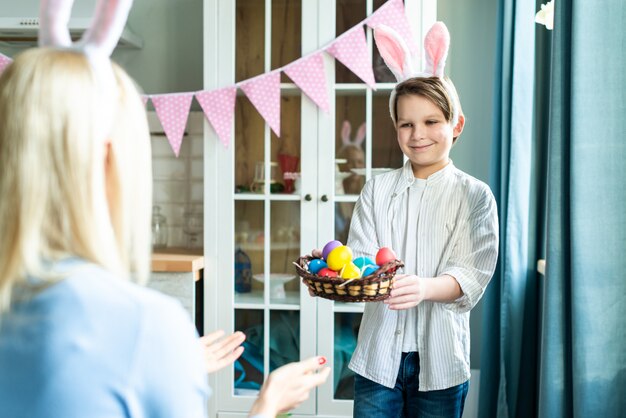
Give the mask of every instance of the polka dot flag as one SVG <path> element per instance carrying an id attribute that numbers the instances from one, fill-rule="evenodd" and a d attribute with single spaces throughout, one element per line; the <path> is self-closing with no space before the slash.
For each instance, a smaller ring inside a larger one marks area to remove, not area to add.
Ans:
<path id="1" fill-rule="evenodd" d="M 233 86 L 212 91 L 203 91 L 196 93 L 196 99 L 200 104 L 207 119 L 213 127 L 221 143 L 226 149 L 229 144 L 232 130 L 236 96 L 236 87 Z"/>
<path id="2" fill-rule="evenodd" d="M 288 66 L 283 70 L 304 93 L 325 112 L 329 114 L 329 104 L 327 86 L 325 74 L 324 59 L 321 52 L 299 60 Z"/>
<path id="3" fill-rule="evenodd" d="M 0 73 L 2 73 L 7 66 L 12 62 L 12 59 L 0 53 Z"/>
<path id="4" fill-rule="evenodd" d="M 280 137 L 280 71 L 274 71 L 264 75 L 255 77 L 239 84 L 240 87 L 276 135 Z"/>
<path id="5" fill-rule="evenodd" d="M 193 93 L 179 93 L 177 94 L 154 95 L 150 96 L 156 112 L 164 130 L 166 136 L 177 158 L 178 157 L 183 138 L 193 96 Z"/>
<path id="6" fill-rule="evenodd" d="M 359 25 L 338 37 L 326 50 L 330 54 L 342 63 L 369 86 L 375 90 L 375 82 L 369 55 L 367 44 L 363 27 Z"/>
<path id="7" fill-rule="evenodd" d="M 375 28 L 378 24 L 383 24 L 392 28 L 405 40 L 410 51 L 414 53 L 418 50 L 418 46 L 414 38 L 409 22 L 406 17 L 403 0 L 389 0 L 376 11 L 367 21 L 367 25 L 372 28 Z"/>

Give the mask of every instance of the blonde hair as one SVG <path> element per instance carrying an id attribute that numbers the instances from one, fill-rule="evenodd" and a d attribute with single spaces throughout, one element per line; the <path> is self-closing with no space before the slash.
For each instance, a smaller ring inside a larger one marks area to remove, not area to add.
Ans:
<path id="1" fill-rule="evenodd" d="M 150 251 L 151 169 L 150 142 L 145 110 L 136 87 L 122 69 L 114 65 L 117 92 L 106 97 L 87 57 L 76 51 L 40 48 L 24 51 L 0 76 L 0 165 L 3 169 L 0 175 L 0 296 L 0 313 L 10 308 L 12 289 L 29 275 L 50 282 L 57 279 L 47 274 L 46 265 L 62 258 L 76 256 L 99 265 L 123 277 L 135 276 L 143 282 L 148 276 Z M 102 111 L 114 115 L 107 135 L 103 135 L 100 115 Z"/>

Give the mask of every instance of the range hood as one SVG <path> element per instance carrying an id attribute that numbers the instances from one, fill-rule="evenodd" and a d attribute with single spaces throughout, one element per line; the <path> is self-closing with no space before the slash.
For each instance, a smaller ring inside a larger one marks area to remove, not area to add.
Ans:
<path id="1" fill-rule="evenodd" d="M 31 47 L 37 44 L 39 25 L 39 12 L 40 0 L 0 0 L 0 45 L 15 47 Z M 95 8 L 96 0 L 75 0 L 73 6 L 68 28 L 71 38 L 75 41 L 79 39 L 90 25 Z M 117 46 L 119 48 L 143 48 L 143 39 L 125 27 Z"/>

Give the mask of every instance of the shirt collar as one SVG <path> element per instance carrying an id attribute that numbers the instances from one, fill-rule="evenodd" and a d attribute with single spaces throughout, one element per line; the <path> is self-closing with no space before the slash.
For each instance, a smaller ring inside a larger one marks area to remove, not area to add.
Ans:
<path id="1" fill-rule="evenodd" d="M 394 197 L 404 192 L 413 184 L 416 179 L 413 172 L 410 160 L 407 160 L 403 166 L 399 181 L 396 184 L 393 196 Z M 443 168 L 429 176 L 426 180 L 426 184 L 427 186 L 438 182 L 450 175 L 455 169 L 452 159 L 448 161 L 450 162 Z"/>

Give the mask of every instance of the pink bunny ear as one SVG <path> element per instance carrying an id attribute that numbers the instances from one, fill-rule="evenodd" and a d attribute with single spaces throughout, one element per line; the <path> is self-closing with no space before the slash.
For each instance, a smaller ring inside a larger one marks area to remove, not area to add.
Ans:
<path id="1" fill-rule="evenodd" d="M 344 120 L 342 126 L 341 137 L 343 146 L 346 146 L 350 144 L 351 125 L 349 121 L 348 120 Z"/>
<path id="2" fill-rule="evenodd" d="M 40 4 L 39 46 L 44 47 L 54 46 L 61 47 L 69 47 L 72 43 L 68 28 L 68 23 L 70 18 L 73 0 L 42 0 Z"/>
<path id="3" fill-rule="evenodd" d="M 132 5 L 132 0 L 98 0 L 94 17 L 91 25 L 76 46 L 85 50 L 106 57 L 110 56 L 122 32 Z M 41 0 L 40 17 L 39 46 L 68 47 L 73 46 L 68 29 L 68 23 L 70 18 L 73 0 Z"/>
<path id="4" fill-rule="evenodd" d="M 96 50 L 104 56 L 110 56 L 114 49 L 121 35 L 128 17 L 129 12 L 132 5 L 132 0 L 98 0 L 94 18 L 90 27 L 85 33 L 81 39 L 80 43 L 86 49 Z"/>
<path id="5" fill-rule="evenodd" d="M 424 45 L 426 60 L 425 72 L 434 75 L 432 76 L 443 77 L 444 75 L 444 70 L 450 43 L 450 35 L 446 25 L 442 22 L 436 22 L 429 30 L 424 40 Z"/>
<path id="6" fill-rule="evenodd" d="M 374 37 L 379 51 L 383 59 L 398 81 L 402 81 L 410 77 L 412 73 L 412 59 L 408 47 L 400 35 L 392 29 L 382 24 L 374 27 Z"/>
<path id="7" fill-rule="evenodd" d="M 365 139 L 366 131 L 366 125 L 367 124 L 363 123 L 359 126 L 353 145 L 357 146 L 361 146 Z"/>

